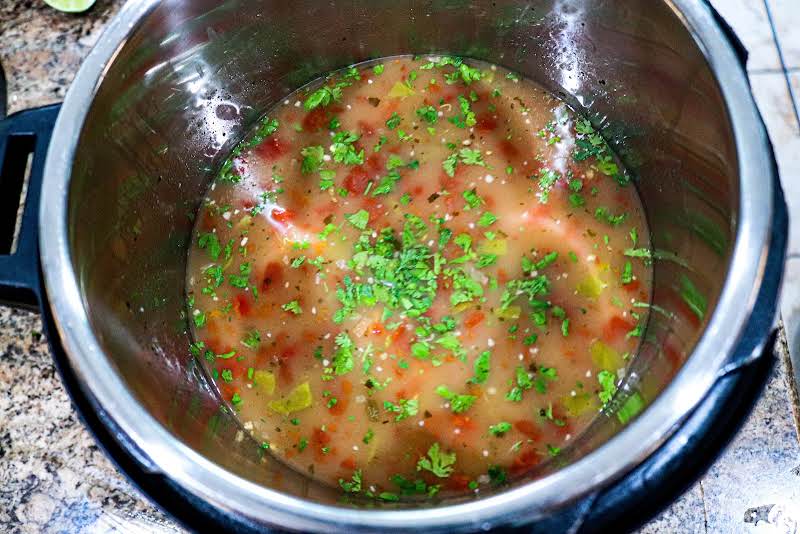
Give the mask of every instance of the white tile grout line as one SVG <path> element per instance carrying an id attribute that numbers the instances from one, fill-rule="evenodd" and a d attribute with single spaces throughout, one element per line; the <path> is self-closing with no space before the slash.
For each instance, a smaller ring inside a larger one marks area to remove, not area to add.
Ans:
<path id="1" fill-rule="evenodd" d="M 795 95 L 789 75 L 789 71 L 786 66 L 782 49 L 773 20 L 771 9 L 767 0 L 763 0 L 763 2 L 770 27 L 774 44 L 775 44 L 785 81 L 792 103 L 792 107 L 796 126 L 798 130 L 798 134 L 800 134 L 800 111 L 798 111 L 798 103 L 799 95 Z"/>

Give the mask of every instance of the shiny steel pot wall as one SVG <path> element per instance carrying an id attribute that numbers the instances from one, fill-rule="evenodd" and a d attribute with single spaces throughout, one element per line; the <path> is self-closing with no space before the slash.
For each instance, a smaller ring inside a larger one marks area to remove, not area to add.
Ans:
<path id="1" fill-rule="evenodd" d="M 537 518 L 620 476 L 647 457 L 703 397 L 723 370 L 739 364 L 730 358 L 759 288 L 769 239 L 773 173 L 767 141 L 736 52 L 704 3 L 687 0 L 543 0 L 530 2 L 446 0 L 395 2 L 381 0 L 333 2 L 134 0 L 122 9 L 89 57 L 65 100 L 48 157 L 42 204 L 40 246 L 50 303 L 69 362 L 88 397 L 137 445 L 144 464 L 217 507 L 269 524 L 300 529 L 421 528 L 459 529 Z M 282 466 L 242 433 L 190 356 L 183 308 L 185 263 L 193 216 L 218 163 L 262 112 L 299 86 L 327 72 L 362 60 L 405 53 L 445 53 L 477 58 L 509 67 L 547 86 L 588 115 L 610 141 L 637 178 L 657 249 L 654 302 L 668 313 L 652 315 L 644 346 L 611 408 L 568 451 L 559 465 L 547 464 L 503 490 L 431 505 L 344 506 L 338 493 Z M 633 393 L 641 394 L 651 406 L 625 429 L 613 412 Z M 690 283 L 706 304 L 690 306 L 681 296 Z"/>

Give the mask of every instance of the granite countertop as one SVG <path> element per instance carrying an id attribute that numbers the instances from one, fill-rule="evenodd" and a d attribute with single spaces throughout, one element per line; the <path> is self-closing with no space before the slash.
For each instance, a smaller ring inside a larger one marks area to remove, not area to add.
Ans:
<path id="1" fill-rule="evenodd" d="M 149 503 L 114 468 L 79 421 L 54 369 L 38 315 L 0 306 L 0 532 L 173 532 L 182 530 Z M 670 508 L 640 530 L 645 533 L 699 532 L 800 532 L 795 521 L 800 517 L 800 452 L 787 384 L 788 360 L 785 344 L 779 346 L 780 360 L 758 405 L 733 444 L 707 474 Z M 73 76 L 109 18 L 120 8 L 123 0 L 100 0 L 88 14 L 78 16 L 59 13 L 34 0 L 5 0 L 0 5 L 0 57 L 8 83 L 9 113 L 62 100 Z"/>

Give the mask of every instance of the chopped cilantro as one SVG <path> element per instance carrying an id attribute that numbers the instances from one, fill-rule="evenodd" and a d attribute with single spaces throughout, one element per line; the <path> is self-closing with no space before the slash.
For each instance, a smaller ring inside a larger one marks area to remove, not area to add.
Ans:
<path id="1" fill-rule="evenodd" d="M 354 346 L 353 342 L 345 332 L 341 332 L 336 336 L 335 341 L 337 348 L 332 361 L 333 368 L 336 375 L 342 375 L 351 371 L 354 367 L 354 358 L 353 354 Z"/>
<path id="2" fill-rule="evenodd" d="M 397 404 L 393 403 L 390 401 L 384 401 L 384 409 L 390 412 L 396 413 L 395 420 L 397 422 L 401 421 L 418 413 L 418 401 L 415 399 L 400 399 Z"/>
<path id="3" fill-rule="evenodd" d="M 402 120 L 401 116 L 397 112 L 393 112 L 390 118 L 386 121 L 386 125 L 389 130 L 395 130 L 401 124 Z"/>
<path id="4" fill-rule="evenodd" d="M 419 459 L 417 466 L 418 471 L 426 470 L 432 473 L 439 478 L 445 478 L 451 475 L 453 471 L 453 467 L 456 461 L 456 453 L 447 453 L 441 450 L 439 443 L 434 443 L 429 449 L 427 455 Z"/>
<path id="5" fill-rule="evenodd" d="M 604 406 L 610 401 L 616 392 L 617 388 L 616 383 L 616 375 L 610 371 L 602 370 L 597 375 L 598 384 L 600 384 L 601 390 L 597 395 Z"/>
<path id="6" fill-rule="evenodd" d="M 285 311 L 292 313 L 296 315 L 302 314 L 302 310 L 297 300 L 294 300 L 282 305 L 281 308 Z"/>
<path id="7" fill-rule="evenodd" d="M 385 69 L 385 65 L 383 64 L 378 64 L 373 67 L 373 72 L 377 75 L 382 75 Z"/>
<path id="8" fill-rule="evenodd" d="M 400 181 L 401 177 L 396 169 L 392 168 L 388 174 L 384 176 L 372 192 L 372 196 L 384 195 L 389 194 L 394 190 L 396 184 Z"/>
<path id="9" fill-rule="evenodd" d="M 480 269 L 490 266 L 496 263 L 498 258 L 497 254 L 482 254 L 476 263 L 476 267 Z"/>
<path id="10" fill-rule="evenodd" d="M 477 397 L 473 395 L 457 394 L 451 391 L 450 389 L 443 385 L 439 385 L 435 390 L 438 395 L 449 401 L 451 410 L 455 413 L 462 413 L 468 410 L 474 403 L 477 399 Z"/>
<path id="11" fill-rule="evenodd" d="M 497 217 L 493 214 L 489 212 L 484 212 L 481 216 L 478 221 L 478 226 L 487 227 L 491 225 L 497 221 Z"/>
<path id="12" fill-rule="evenodd" d="M 595 211 L 595 218 L 599 221 L 604 222 L 612 226 L 617 226 L 623 223 L 627 219 L 627 214 L 623 213 L 618 215 L 614 215 L 605 207 L 598 207 Z"/>
<path id="13" fill-rule="evenodd" d="M 339 483 L 341 487 L 345 492 L 350 493 L 360 493 L 362 486 L 362 474 L 360 468 L 354 472 L 350 481 L 346 481 L 340 478 Z"/>
<path id="14" fill-rule="evenodd" d="M 363 165 L 365 156 L 364 150 L 356 151 L 354 143 L 361 137 L 353 132 L 337 132 L 333 137 L 331 147 L 334 161 L 348 165 Z"/>
<path id="15" fill-rule="evenodd" d="M 244 345 L 252 349 L 257 349 L 261 341 L 260 333 L 256 330 L 253 330 L 246 335 L 242 341 Z"/>
<path id="16" fill-rule="evenodd" d="M 310 146 L 302 149 L 301 154 L 303 158 L 301 166 L 301 172 L 304 174 L 310 174 L 319 171 L 323 163 L 324 149 L 322 146 Z"/>
<path id="17" fill-rule="evenodd" d="M 685 275 L 681 275 L 680 282 L 680 296 L 694 314 L 702 321 L 704 319 L 707 309 L 707 300 L 698 290 L 692 281 Z"/>
<path id="18" fill-rule="evenodd" d="M 372 429 L 368 429 L 364 436 L 363 435 L 362 441 L 363 443 L 368 444 L 370 443 L 374 436 L 374 433 Z"/>
<path id="19" fill-rule="evenodd" d="M 386 136 L 382 135 L 379 139 L 379 140 L 376 144 L 373 149 L 373 152 L 379 152 L 383 146 L 387 143 L 388 139 Z"/>
<path id="20" fill-rule="evenodd" d="M 533 383 L 526 369 L 522 366 L 518 366 L 515 371 L 516 381 L 517 385 L 512 388 L 507 394 L 505 398 L 508 400 L 515 402 L 521 402 L 524 391 L 529 390 L 533 387 Z"/>
<path id="21" fill-rule="evenodd" d="M 482 198 L 477 194 L 476 189 L 472 189 L 463 192 L 462 195 L 469 208 L 476 208 L 484 202 Z"/>
<path id="22" fill-rule="evenodd" d="M 369 212 L 363 209 L 353 214 L 346 214 L 345 219 L 352 225 L 356 228 L 360 230 L 365 230 L 369 221 Z"/>
<path id="23" fill-rule="evenodd" d="M 455 169 L 458 162 L 458 158 L 457 154 L 453 153 L 446 158 L 443 162 L 443 167 L 445 171 L 448 176 L 453 177 L 455 173 Z"/>
<path id="24" fill-rule="evenodd" d="M 438 117 L 437 109 L 432 106 L 428 105 L 420 108 L 415 111 L 418 117 L 426 122 L 431 125 L 436 124 Z"/>
<path id="25" fill-rule="evenodd" d="M 621 279 L 623 284 L 630 284 L 633 280 L 633 276 L 632 265 L 630 261 L 626 261 L 622 272 Z"/>
<path id="26" fill-rule="evenodd" d="M 549 199 L 549 195 L 553 187 L 560 177 L 560 174 L 550 169 L 543 168 L 540 171 L 538 178 L 538 183 L 540 191 L 539 199 L 540 203 L 547 203 Z"/>
<path id="27" fill-rule="evenodd" d="M 506 422 L 501 422 L 494 425 L 489 426 L 489 432 L 493 435 L 499 437 L 503 436 L 506 433 L 511 430 L 512 427 L 510 423 Z"/>
<path id="28" fill-rule="evenodd" d="M 212 261 L 217 261 L 222 251 L 222 248 L 217 236 L 215 233 L 206 233 L 200 235 L 198 239 L 198 246 L 202 249 L 207 249 L 208 255 Z"/>
<path id="29" fill-rule="evenodd" d="M 493 465 L 488 467 L 488 474 L 490 481 L 493 485 L 498 486 L 504 484 L 507 480 L 507 475 L 504 469 L 499 466 Z"/>

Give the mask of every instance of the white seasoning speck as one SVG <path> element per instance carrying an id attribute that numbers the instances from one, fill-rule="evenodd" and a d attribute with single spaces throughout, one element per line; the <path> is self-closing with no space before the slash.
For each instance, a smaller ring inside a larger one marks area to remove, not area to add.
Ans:
<path id="1" fill-rule="evenodd" d="M 496 388 L 492 386 L 487 389 L 487 393 L 490 395 L 494 395 L 497 393 L 497 389 Z"/>
<path id="2" fill-rule="evenodd" d="M 596 256 L 593 254 L 589 254 L 591 255 L 587 255 L 586 260 L 590 262 L 594 262 L 596 260 Z"/>
<path id="3" fill-rule="evenodd" d="M 325 367 L 329 366 L 330 362 L 328 359 L 323 359 L 322 363 L 324 367 Z"/>
<path id="4" fill-rule="evenodd" d="M 323 161 L 327 162 L 331 161 L 332 158 L 331 157 L 329 154 L 324 154 L 322 160 L 323 158 Z"/>
<path id="5" fill-rule="evenodd" d="M 483 450 L 482 453 L 484 457 L 488 457 L 489 455 L 489 451 L 487 450 Z"/>
<path id="6" fill-rule="evenodd" d="M 288 99 L 284 101 L 284 105 L 289 105 L 290 103 L 290 102 Z"/>
<path id="7" fill-rule="evenodd" d="M 358 445 L 353 445 L 353 447 L 352 447 L 354 451 L 358 451 L 359 449 Z"/>
<path id="8" fill-rule="evenodd" d="M 468 225 L 470 229 L 474 229 L 475 228 L 475 224 L 473 223 L 469 223 Z"/>
<path id="9" fill-rule="evenodd" d="M 495 340 L 494 342 L 493 338 L 488 338 L 487 343 L 488 347 L 491 348 L 495 346 Z"/>
<path id="10" fill-rule="evenodd" d="M 383 370 L 382 366 L 376 366 L 376 372 L 380 372 L 379 373 L 383 371 Z"/>
<path id="11" fill-rule="evenodd" d="M 370 85 L 374 83 L 375 82 L 371 79 L 368 79 L 367 81 Z"/>
<path id="12" fill-rule="evenodd" d="M 467 139 L 463 141 L 462 140 L 462 145 L 468 146 L 471 145 L 471 140 Z"/>
<path id="13" fill-rule="evenodd" d="M 418 424 L 420 427 L 424 427 L 425 423 L 425 421 L 424 420 L 420 420 L 418 423 Z"/>
<path id="14" fill-rule="evenodd" d="M 316 315 L 317 311 L 316 307 L 314 306 L 312 306 L 311 311 L 312 315 Z"/>
<path id="15" fill-rule="evenodd" d="M 493 176 L 489 174 L 484 177 L 485 182 L 487 183 L 491 183 L 494 181 L 494 177 Z"/>
<path id="16" fill-rule="evenodd" d="M 524 356 L 523 353 L 519 353 L 518 355 L 518 359 L 521 361 L 524 360 Z"/>
<path id="17" fill-rule="evenodd" d="M 346 106 L 348 110 L 352 110 L 352 106 L 349 104 Z"/>
<path id="18" fill-rule="evenodd" d="M 462 431 L 458 428 L 455 428 L 453 431 L 454 434 L 460 434 L 461 432 Z"/>
<path id="19" fill-rule="evenodd" d="M 240 246 L 245 247 L 248 241 L 248 237 L 244 237 L 240 242 Z"/>
<path id="20" fill-rule="evenodd" d="M 231 212 L 227 211 L 222 214 L 223 220 L 224 218 L 227 222 L 228 221 L 231 219 Z"/>
<path id="21" fill-rule="evenodd" d="M 571 438 L 571 434 L 567 434 L 565 437 L 565 441 L 569 441 Z"/>
<path id="22" fill-rule="evenodd" d="M 585 375 L 588 379 L 589 378 L 593 375 L 592 374 L 591 370 L 587 370 Z"/>
<path id="23" fill-rule="evenodd" d="M 294 105 L 295 107 L 299 108 L 301 105 L 301 101 L 297 100 Z"/>

